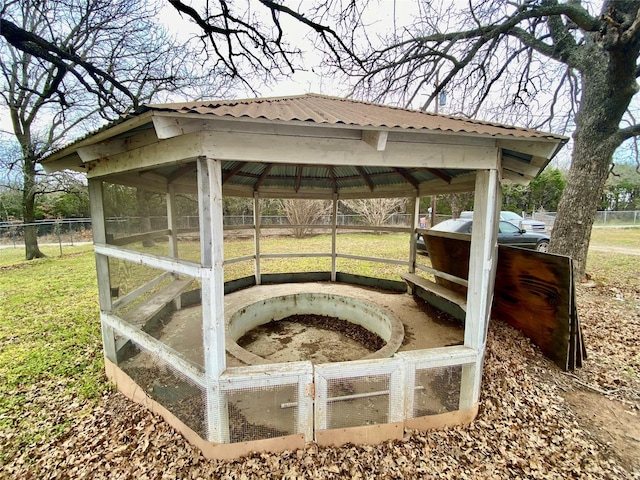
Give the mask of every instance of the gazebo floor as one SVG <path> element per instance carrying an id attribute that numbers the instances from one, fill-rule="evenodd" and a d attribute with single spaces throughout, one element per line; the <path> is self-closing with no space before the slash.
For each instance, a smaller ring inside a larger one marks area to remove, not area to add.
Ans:
<path id="1" fill-rule="evenodd" d="M 310 282 L 304 283 L 265 285 L 255 286 L 225 295 L 225 322 L 235 313 L 248 305 L 270 298 L 300 293 L 318 293 L 338 295 L 356 299 L 393 314 L 401 321 L 404 327 L 404 339 L 399 351 L 416 350 L 462 344 L 464 333 L 462 326 L 421 301 L 407 294 L 390 292 L 341 283 Z M 370 352 L 357 342 L 336 332 L 297 324 L 288 325 L 286 329 L 279 329 L 275 335 L 268 335 L 251 343 L 250 350 L 274 363 L 303 360 L 319 363 L 359 359 Z M 198 365 L 203 365 L 201 306 L 196 305 L 173 312 L 164 322 L 164 326 L 158 335 L 158 339 Z M 228 367 L 241 366 L 245 364 L 227 352 L 226 360 Z"/>

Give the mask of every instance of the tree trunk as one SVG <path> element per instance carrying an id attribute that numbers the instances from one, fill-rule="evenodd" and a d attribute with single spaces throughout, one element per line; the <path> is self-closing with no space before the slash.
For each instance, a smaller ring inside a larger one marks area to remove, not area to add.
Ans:
<path id="1" fill-rule="evenodd" d="M 568 181 L 558 207 L 558 216 L 554 224 L 549 252 L 570 256 L 574 263 L 574 279 L 580 281 L 585 277 L 587 257 L 591 232 L 597 211 L 608 175 L 614 152 L 621 143 L 618 133 L 621 120 L 631 100 L 638 88 L 635 77 L 635 57 L 626 58 L 621 52 L 613 54 L 595 46 L 588 52 L 593 61 L 587 63 L 592 66 L 582 71 L 582 96 L 576 122 L 572 160 Z"/>
<path id="2" fill-rule="evenodd" d="M 36 161 L 32 154 L 24 154 L 23 177 L 23 189 L 22 193 L 23 207 L 23 222 L 26 224 L 32 224 L 35 220 L 36 179 Z M 38 245 L 37 230 L 37 226 L 33 225 L 27 225 L 24 230 L 25 252 L 25 257 L 27 261 L 35 258 L 41 258 L 46 256 L 40 250 Z"/>
<path id="3" fill-rule="evenodd" d="M 586 264 L 591 232 L 596 213 L 608 174 L 609 167 L 614 149 L 606 149 L 601 147 L 607 140 L 600 137 L 595 138 L 586 136 L 580 137 L 576 134 L 575 139 L 572 164 L 570 169 L 568 181 L 558 207 L 558 215 L 554 223 L 549 252 L 570 256 L 573 260 L 575 280 L 580 281 L 585 277 Z"/>

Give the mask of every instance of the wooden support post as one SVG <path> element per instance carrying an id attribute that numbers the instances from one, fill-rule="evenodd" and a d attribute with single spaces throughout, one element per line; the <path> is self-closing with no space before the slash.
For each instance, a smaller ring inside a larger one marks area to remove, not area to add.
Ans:
<path id="1" fill-rule="evenodd" d="M 178 247 L 178 241 L 177 234 L 178 230 L 177 219 L 177 210 L 175 189 L 175 185 L 169 185 L 166 197 L 167 207 L 168 228 L 171 232 L 169 238 L 169 255 L 173 258 L 179 258 Z"/>
<path id="2" fill-rule="evenodd" d="M 413 210 L 412 227 L 412 231 L 410 235 L 410 251 L 409 266 L 408 273 L 414 273 L 415 269 L 417 249 L 417 244 L 418 234 L 415 232 L 419 225 L 420 207 L 420 199 L 418 191 L 416 190 L 413 202 Z"/>
<path id="3" fill-rule="evenodd" d="M 337 227 L 338 195 L 334 192 L 332 202 L 332 242 L 331 265 L 331 281 L 335 283 L 337 276 L 337 268 L 336 264 L 337 254 Z"/>
<path id="4" fill-rule="evenodd" d="M 477 171 L 475 191 L 473 226 L 471 240 L 464 345 L 478 351 L 478 361 L 474 365 L 463 366 L 460 400 L 460 409 L 472 408 L 479 401 L 482 367 L 486 343 L 486 335 L 492 304 L 497 254 L 497 238 L 499 214 L 502 201 L 501 187 L 498 171 L 493 169 Z"/>
<path id="5" fill-rule="evenodd" d="M 207 440 L 215 442 L 227 442 L 229 438 L 228 413 L 224 393 L 219 387 L 219 376 L 225 369 L 224 279 L 223 264 L 223 220 L 222 197 L 222 173 L 221 162 L 210 158 L 199 157 L 197 163 L 201 248 L 202 318 L 203 325 L 204 363 L 207 382 L 206 408 L 207 428 Z"/>
<path id="6" fill-rule="evenodd" d="M 254 248 L 255 262 L 254 260 L 255 268 L 255 281 L 256 285 L 261 285 L 260 239 L 261 235 L 261 207 L 259 195 L 256 191 L 254 194 L 253 210 L 254 222 Z"/>
<path id="7" fill-rule="evenodd" d="M 178 242 L 177 233 L 178 229 L 177 222 L 177 208 L 175 196 L 175 186 L 169 184 L 167 195 L 166 193 L 167 217 L 168 228 L 171 232 L 169 236 L 169 256 L 176 259 L 179 259 L 178 248 Z M 177 311 L 181 308 L 181 299 L 179 295 L 173 302 Z M 180 277 L 176 274 L 172 274 L 174 279 L 178 279 Z"/>
<path id="8" fill-rule="evenodd" d="M 103 184 L 101 180 L 89 179 L 88 184 L 92 222 L 92 228 L 94 244 L 98 243 L 102 244 L 106 244 L 106 229 L 103 200 Z M 105 313 L 111 313 L 112 309 L 110 276 L 108 256 L 95 254 L 98 285 L 99 301 L 101 311 Z M 101 326 L 104 354 L 107 359 L 117 365 L 117 354 L 114 333 L 113 329 L 101 320 Z"/>

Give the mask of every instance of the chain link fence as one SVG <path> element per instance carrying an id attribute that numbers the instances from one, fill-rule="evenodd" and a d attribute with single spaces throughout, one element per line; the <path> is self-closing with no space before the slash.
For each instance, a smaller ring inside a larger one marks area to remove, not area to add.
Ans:
<path id="1" fill-rule="evenodd" d="M 0 222 L 0 248 L 24 248 L 25 229 L 30 226 L 35 228 L 39 245 L 48 245 L 59 246 L 61 256 L 64 247 L 84 244 L 92 242 L 91 218 L 74 218 L 72 219 L 50 219 L 39 221 L 33 223 L 11 222 Z"/>
<path id="2" fill-rule="evenodd" d="M 634 211 L 600 211 L 596 212 L 594 227 L 640 227 L 640 213 L 639 209 Z M 536 220 L 545 222 L 549 233 L 552 229 L 556 218 L 557 212 L 534 212 L 529 218 Z"/>
<path id="3" fill-rule="evenodd" d="M 49 219 L 27 224 L 19 222 L 0 222 L 0 248 L 23 248 L 25 226 L 33 226 L 37 229 L 38 245 L 57 245 L 61 250 L 66 247 L 92 242 L 91 218 L 73 218 L 71 219 Z M 596 215 L 595 227 L 611 227 L 640 226 L 640 210 L 633 211 L 599 211 Z M 122 235 L 136 234 L 139 230 L 139 219 L 135 217 L 108 218 L 110 231 L 116 231 Z M 253 225 L 253 214 L 245 215 L 230 215 L 223 218 L 226 227 Z M 546 222 L 548 232 L 552 230 L 557 212 L 534 212 L 529 218 Z M 178 218 L 178 229 L 198 230 L 199 224 L 197 216 L 186 216 Z M 411 222 L 411 215 L 398 213 L 391 216 L 386 226 L 409 226 Z M 261 222 L 266 225 L 287 225 L 291 222 L 283 215 L 265 215 L 261 217 Z M 339 214 L 337 220 L 338 225 L 360 225 L 364 223 L 360 215 L 343 215 Z M 167 228 L 167 218 L 162 216 L 150 218 L 151 230 L 159 230 Z M 318 223 L 322 225 L 330 225 L 332 219 L 328 216 Z M 437 223 L 449 216 L 438 215 Z M 430 216 L 425 214 L 420 217 L 427 222 Z"/>

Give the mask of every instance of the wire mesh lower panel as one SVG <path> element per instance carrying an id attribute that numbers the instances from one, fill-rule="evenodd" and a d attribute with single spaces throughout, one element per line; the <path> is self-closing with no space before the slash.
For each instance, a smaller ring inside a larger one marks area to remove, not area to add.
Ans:
<path id="1" fill-rule="evenodd" d="M 413 418 L 418 417 L 439 414 L 459 410 L 461 380 L 462 372 L 462 365 L 452 365 L 441 367 L 420 369 L 416 369 L 415 374 L 415 389 L 413 405 Z"/>
<path id="2" fill-rule="evenodd" d="M 375 375 L 363 377 L 334 379 L 327 380 L 327 428 L 331 429 L 388 423 L 389 403 L 389 375 Z"/>
<path id="3" fill-rule="evenodd" d="M 130 339 L 127 345 L 128 353 L 126 360 L 118 362 L 118 366 L 139 386 L 146 392 L 148 396 L 166 408 L 186 425 L 202 437 L 206 439 L 205 406 L 206 395 L 205 390 L 173 367 L 159 356 L 145 349 Z"/>
<path id="4" fill-rule="evenodd" d="M 404 406 L 402 383 L 403 373 L 402 374 L 403 363 L 396 359 L 387 358 L 315 365 L 314 370 L 316 390 L 315 409 L 315 425 L 316 431 L 375 425 L 402 421 Z"/>
<path id="5" fill-rule="evenodd" d="M 298 405 L 297 401 L 298 391 L 298 383 L 294 384 L 265 387 L 250 387 L 226 392 L 229 428 L 229 441 L 233 443 L 273 438 L 297 433 Z"/>

